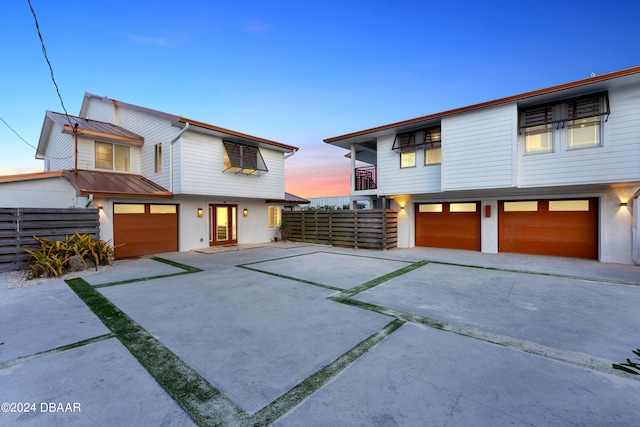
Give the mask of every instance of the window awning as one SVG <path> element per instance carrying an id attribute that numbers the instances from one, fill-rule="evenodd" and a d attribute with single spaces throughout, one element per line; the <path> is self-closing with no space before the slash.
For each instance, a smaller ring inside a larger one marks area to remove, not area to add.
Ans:
<path id="1" fill-rule="evenodd" d="M 537 126 L 563 123 L 567 121 L 581 119 L 598 116 L 609 116 L 610 110 L 608 92 L 602 92 L 574 98 L 567 99 L 533 107 L 522 110 L 520 125 L 520 129 Z"/>
<path id="2" fill-rule="evenodd" d="M 418 149 L 422 149 L 440 146 L 441 138 L 441 130 L 440 126 L 421 129 L 407 133 L 397 134 L 395 138 L 392 150 L 398 152 L 404 152 L 415 151 Z"/>
<path id="3" fill-rule="evenodd" d="M 235 173 L 241 173 L 249 175 L 259 175 L 269 171 L 258 148 L 228 141 L 223 141 L 224 146 L 225 148 L 224 171 Z"/>

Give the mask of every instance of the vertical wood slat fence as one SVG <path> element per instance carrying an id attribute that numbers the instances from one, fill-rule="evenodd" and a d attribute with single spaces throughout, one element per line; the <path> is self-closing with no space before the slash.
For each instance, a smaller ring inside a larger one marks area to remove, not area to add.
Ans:
<path id="1" fill-rule="evenodd" d="M 39 243 L 32 237 L 35 236 L 49 240 L 65 240 L 66 236 L 72 235 L 77 232 L 81 234 L 91 234 L 95 239 L 99 238 L 99 214 L 98 209 L 76 209 L 18 208 L 0 208 L 0 272 L 20 269 L 26 266 L 31 256 L 23 248 L 34 250 L 39 248 Z"/>
<path id="2" fill-rule="evenodd" d="M 333 246 L 384 250 L 397 247 L 397 222 L 398 214 L 396 210 L 390 209 L 360 210 L 310 211 L 286 211 L 281 215 L 289 224 L 288 239 L 294 241 L 332 245 Z"/>

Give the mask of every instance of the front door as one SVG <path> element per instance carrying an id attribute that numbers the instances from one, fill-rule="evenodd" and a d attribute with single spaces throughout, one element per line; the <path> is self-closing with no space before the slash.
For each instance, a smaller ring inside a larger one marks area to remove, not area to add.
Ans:
<path id="1" fill-rule="evenodd" d="M 237 227 L 236 223 L 237 205 L 209 205 L 209 217 L 211 218 L 210 241 L 210 245 L 235 244 L 237 243 Z"/>

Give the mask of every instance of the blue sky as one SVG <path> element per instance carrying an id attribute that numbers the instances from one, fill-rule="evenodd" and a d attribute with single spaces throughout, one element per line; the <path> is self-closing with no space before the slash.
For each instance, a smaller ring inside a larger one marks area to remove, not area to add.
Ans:
<path id="1" fill-rule="evenodd" d="M 453 1 L 266 1 L 126 0 L 68 1 L 32 0 L 47 50 L 68 113 L 77 115 L 85 91 L 300 147 L 299 153 L 287 160 L 287 190 L 303 197 L 346 195 L 349 191 L 349 161 L 344 158 L 345 151 L 321 142 L 325 138 L 585 78 L 593 72 L 600 74 L 640 65 L 640 0 L 600 1 L 585 0 Z M 46 110 L 62 111 L 40 44 L 27 0 L 4 1 L 0 21 L 3 34 L 0 116 L 31 144 L 36 146 Z M 34 158 L 35 152 L 0 121 L 0 175 L 41 171 L 43 164 Z"/>

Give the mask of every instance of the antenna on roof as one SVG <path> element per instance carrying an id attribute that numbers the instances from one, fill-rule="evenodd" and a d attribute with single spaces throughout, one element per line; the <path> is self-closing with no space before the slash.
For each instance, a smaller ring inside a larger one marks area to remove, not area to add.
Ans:
<path id="1" fill-rule="evenodd" d="M 591 72 L 591 77 L 595 77 L 596 75 L 596 73 L 595 72 Z"/>

